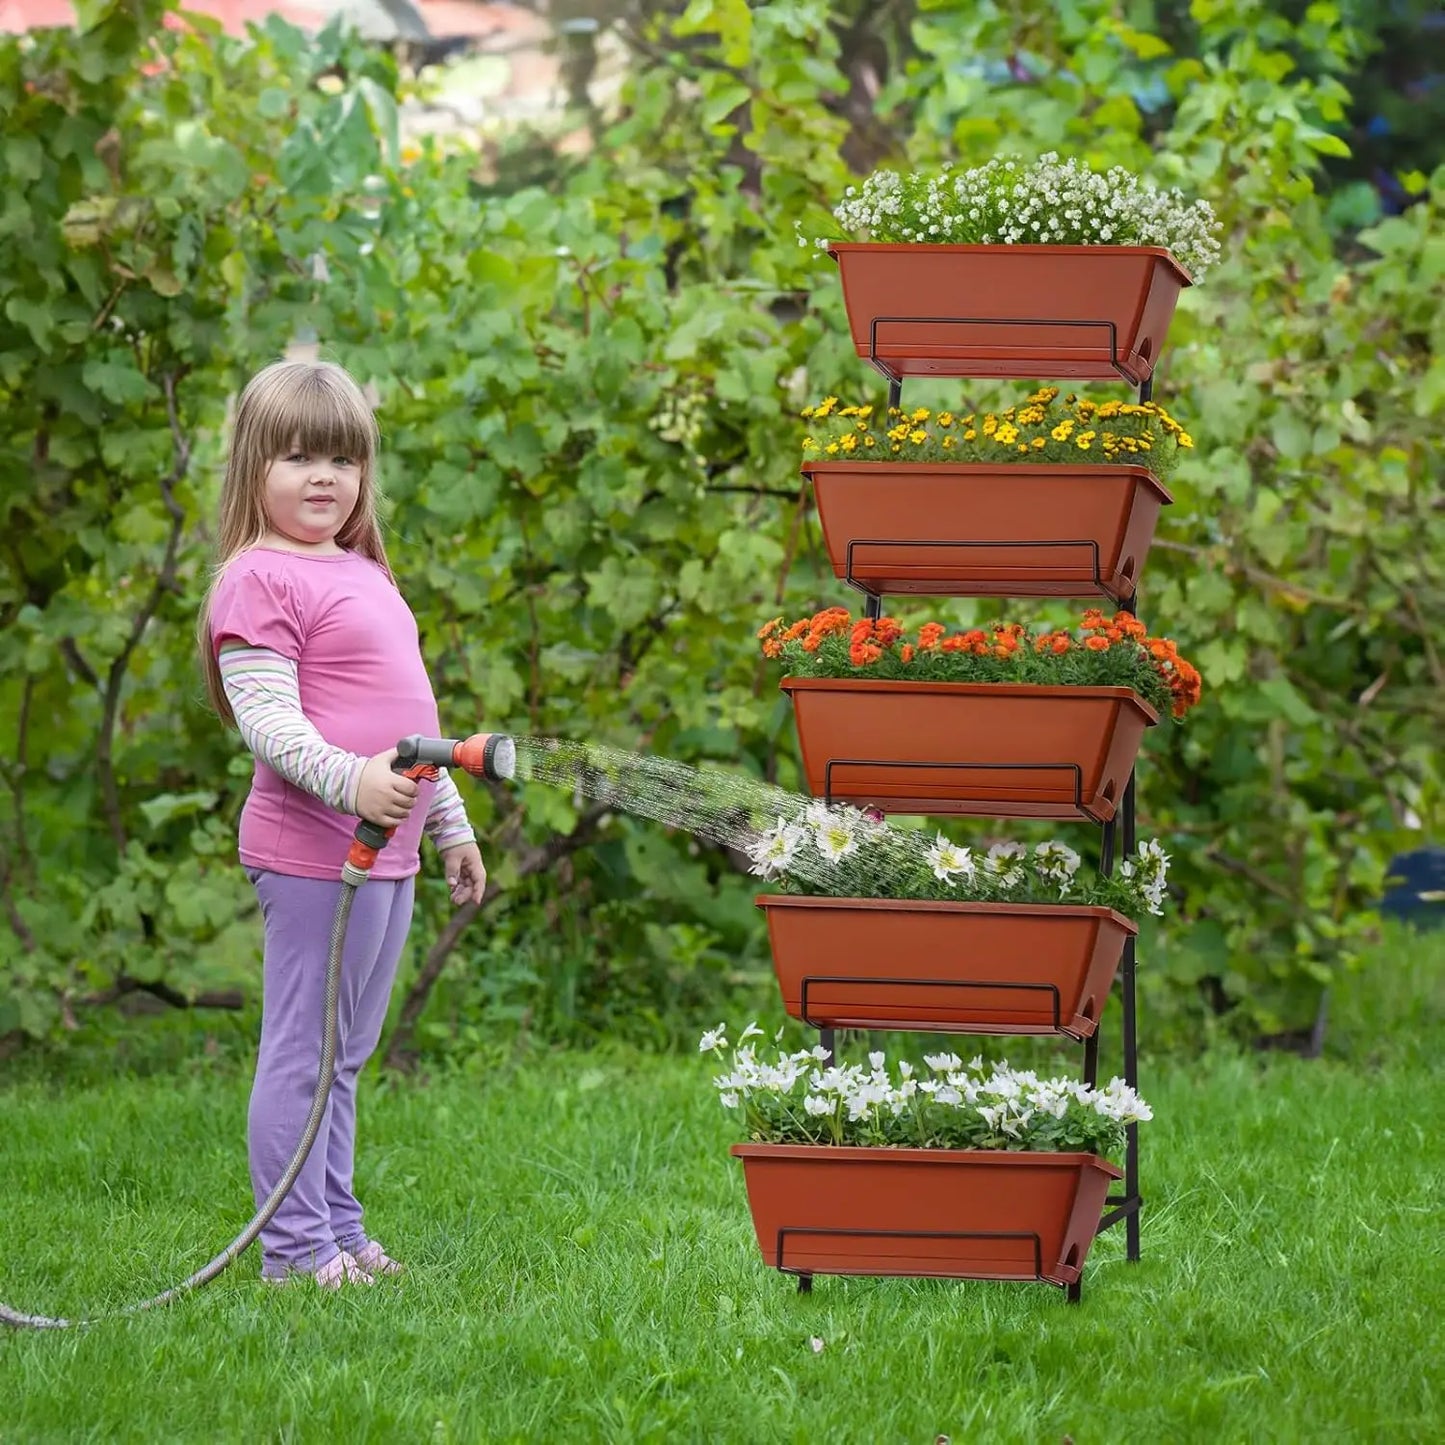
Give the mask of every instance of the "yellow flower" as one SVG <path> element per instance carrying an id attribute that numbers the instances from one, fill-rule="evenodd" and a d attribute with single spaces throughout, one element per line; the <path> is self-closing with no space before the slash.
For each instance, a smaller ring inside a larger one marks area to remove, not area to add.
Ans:
<path id="1" fill-rule="evenodd" d="M 821 418 L 830 415 L 838 403 L 838 399 L 835 395 L 826 398 L 816 409 L 814 413 L 816 417 Z"/>
<path id="2" fill-rule="evenodd" d="M 1069 440 L 1074 428 L 1075 423 L 1071 420 L 1064 420 L 1057 425 L 1050 434 L 1054 440 L 1061 442 Z"/>
<path id="3" fill-rule="evenodd" d="M 864 440 L 864 447 L 871 447 L 875 446 L 875 438 L 871 435 L 867 435 Z"/>
<path id="4" fill-rule="evenodd" d="M 1029 447 L 1027 443 L 1019 443 L 1017 449 L 1021 453 L 1026 453 L 1029 451 Z"/>
<path id="5" fill-rule="evenodd" d="M 985 415 L 982 429 L 985 436 L 992 436 L 997 429 L 998 423 L 996 416 L 990 413 Z"/>
<path id="6" fill-rule="evenodd" d="M 825 450 L 828 455 L 833 455 L 837 454 L 839 447 L 835 441 L 827 445 Z"/>
<path id="7" fill-rule="evenodd" d="M 945 428 L 951 427 L 954 423 L 955 419 L 952 413 L 945 411 L 938 414 L 937 421 L 940 427 Z"/>
<path id="8" fill-rule="evenodd" d="M 1186 432 L 1181 431 L 1176 438 L 1178 445 L 1182 448 L 1192 449 L 1194 446 L 1193 438 Z"/>
<path id="9" fill-rule="evenodd" d="M 1018 428 L 1009 422 L 1005 422 L 997 428 L 995 439 L 999 444 L 1010 445 L 1017 441 L 1019 435 Z"/>
<path id="10" fill-rule="evenodd" d="M 964 441 L 973 441 L 977 439 L 977 434 L 976 430 L 972 428 L 968 428 L 964 433 Z"/>
<path id="11" fill-rule="evenodd" d="M 805 451 L 817 448 L 818 444 L 814 438 L 810 437 L 805 437 L 802 444 Z"/>
<path id="12" fill-rule="evenodd" d="M 814 408 L 809 407 L 804 409 L 800 414 L 801 418 L 806 419 L 812 419 L 815 413 Z"/>
<path id="13" fill-rule="evenodd" d="M 855 450 L 857 442 L 857 438 L 854 433 L 850 432 L 843 435 L 840 441 L 840 445 L 843 451 L 848 452 Z"/>
<path id="14" fill-rule="evenodd" d="M 956 438 L 952 435 L 941 438 L 941 444 L 944 449 L 953 449 L 956 443 Z"/>
<path id="15" fill-rule="evenodd" d="M 870 418 L 874 410 L 872 405 L 858 407 L 857 412 L 858 416 L 865 419 Z"/>
<path id="16" fill-rule="evenodd" d="M 911 414 L 911 420 L 916 423 L 925 422 L 930 418 L 930 411 L 925 408 L 917 408 Z"/>
<path id="17" fill-rule="evenodd" d="M 919 428 L 910 431 L 908 439 L 916 445 L 920 445 L 927 440 L 928 435 L 925 430 Z"/>
<path id="18" fill-rule="evenodd" d="M 1092 444 L 1081 435 L 1076 442 L 1077 448 L 1083 450 L 1089 450 Z"/>
<path id="19" fill-rule="evenodd" d="M 1043 449 L 1046 445 L 1046 439 L 1042 437 L 1035 437 L 1032 442 L 1032 447 L 1035 449 Z"/>
<path id="20" fill-rule="evenodd" d="M 887 434 L 890 441 L 897 443 L 905 439 L 908 435 L 909 429 L 906 424 L 900 424 L 889 429 Z"/>

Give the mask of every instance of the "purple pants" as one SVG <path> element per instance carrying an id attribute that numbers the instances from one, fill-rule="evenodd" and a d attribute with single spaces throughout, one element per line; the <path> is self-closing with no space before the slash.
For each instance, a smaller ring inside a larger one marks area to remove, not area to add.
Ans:
<path id="1" fill-rule="evenodd" d="M 294 1270 L 311 1272 L 325 1265 L 343 1249 L 353 1253 L 366 1244 L 361 1206 L 352 1192 L 357 1074 L 376 1048 L 387 1012 L 390 993 L 413 911 L 414 878 L 393 881 L 373 880 L 356 890 L 343 955 L 334 1082 L 316 1141 L 293 1188 L 261 1236 L 263 1276 L 280 1277 Z M 332 923 L 341 883 L 246 869 L 260 900 L 265 935 L 262 1032 L 247 1125 L 253 1191 L 258 1207 L 279 1180 L 299 1143 L 316 1085 L 322 1041 L 325 980 Z"/>

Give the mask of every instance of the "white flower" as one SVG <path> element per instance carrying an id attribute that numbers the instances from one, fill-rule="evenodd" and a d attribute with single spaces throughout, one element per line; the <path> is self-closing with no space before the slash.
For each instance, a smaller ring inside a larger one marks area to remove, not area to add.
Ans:
<path id="1" fill-rule="evenodd" d="M 955 845 L 940 832 L 935 842 L 927 851 L 926 860 L 936 878 L 945 883 L 952 883 L 957 875 L 971 882 L 975 875 L 975 866 L 969 848 Z"/>
<path id="2" fill-rule="evenodd" d="M 739 1101 L 737 1093 L 728 1092 L 720 1093 L 720 1102 L 723 1107 L 731 1109 L 737 1107 Z"/>
<path id="3" fill-rule="evenodd" d="M 835 1107 L 833 1103 L 815 1094 L 808 1094 L 804 1100 L 804 1109 L 809 1116 L 817 1117 L 832 1113 Z"/>
<path id="4" fill-rule="evenodd" d="M 715 1029 L 707 1031 L 702 1035 L 699 1045 L 699 1053 L 719 1051 L 727 1046 L 726 1033 L 726 1023 L 720 1023 Z"/>
<path id="5" fill-rule="evenodd" d="M 1080 855 L 1059 840 L 1051 840 L 1039 845 L 1035 850 L 1036 867 L 1040 877 L 1046 881 L 1057 884 L 1061 894 L 1067 893 L 1072 884 L 1074 876 L 1081 863 Z"/>
<path id="6" fill-rule="evenodd" d="M 739 1045 L 751 1037 L 763 1037 L 763 1032 L 754 1020 L 743 1032 L 739 1038 Z"/>
<path id="7" fill-rule="evenodd" d="M 869 1053 L 868 1057 L 870 1065 L 874 1070 L 883 1070 L 886 1063 L 886 1056 L 884 1052 L 878 1051 L 874 1051 Z"/>
<path id="8" fill-rule="evenodd" d="M 957 1070 L 961 1067 L 961 1061 L 956 1054 L 949 1053 L 924 1056 L 925 1063 L 936 1072 L 947 1073 Z"/>
<path id="9" fill-rule="evenodd" d="M 806 837 L 805 831 L 779 817 L 775 827 L 760 834 L 746 850 L 754 865 L 749 871 L 753 874 L 767 878 L 779 875 L 787 870 Z"/>
<path id="10" fill-rule="evenodd" d="M 1027 856 L 1027 846 L 1018 843 L 1007 842 L 997 844 L 990 848 L 987 858 L 987 865 L 997 884 L 1003 891 L 1015 888 L 1024 882 L 1026 876 L 1024 868 L 1020 864 Z"/>
<path id="11" fill-rule="evenodd" d="M 859 843 L 855 826 L 840 815 L 835 815 L 824 825 L 816 828 L 814 832 L 814 842 L 820 854 L 830 862 L 836 862 L 858 851 Z"/>

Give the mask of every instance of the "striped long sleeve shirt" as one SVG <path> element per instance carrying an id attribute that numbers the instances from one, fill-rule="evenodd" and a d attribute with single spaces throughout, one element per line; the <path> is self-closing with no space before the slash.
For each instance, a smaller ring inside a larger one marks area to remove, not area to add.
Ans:
<path id="1" fill-rule="evenodd" d="M 219 659 L 224 689 L 246 746 L 258 758 L 288 782 L 341 813 L 355 814 L 361 775 L 367 759 L 327 743 L 302 710 L 296 663 L 267 648 L 226 646 Z M 439 851 L 476 839 L 455 783 L 445 770 L 440 774 L 423 829 Z"/>

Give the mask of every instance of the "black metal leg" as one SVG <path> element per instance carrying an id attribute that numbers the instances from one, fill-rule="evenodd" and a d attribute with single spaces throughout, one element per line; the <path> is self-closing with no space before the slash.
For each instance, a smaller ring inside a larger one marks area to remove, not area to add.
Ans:
<path id="1" fill-rule="evenodd" d="M 902 383 L 901 379 L 889 379 L 888 405 L 890 409 L 898 408 L 901 403 L 901 391 Z"/>
<path id="2" fill-rule="evenodd" d="M 1122 1031 L 1125 1082 L 1132 1088 L 1138 1088 L 1136 988 L 1136 939 L 1131 936 L 1125 942 L 1122 964 Z M 1138 1201 L 1139 1190 L 1138 1126 L 1130 1123 L 1126 1128 L 1125 1194 L 1130 1200 Z M 1126 855 L 1132 857 L 1136 850 L 1136 773 L 1131 773 L 1123 798 L 1123 848 Z M 1140 1212 L 1137 1206 L 1126 1219 L 1127 1257 L 1132 1263 L 1140 1259 Z"/>
<path id="3" fill-rule="evenodd" d="M 801 1294 L 811 1294 L 813 1286 L 813 1276 L 810 1274 L 800 1274 L 798 1277 L 798 1292 Z"/>
<path id="4" fill-rule="evenodd" d="M 1097 1024 L 1094 1031 L 1085 1041 L 1084 1058 L 1084 1082 L 1090 1089 L 1097 1086 L 1098 1070 L 1099 1040 L 1100 1029 Z"/>
<path id="5" fill-rule="evenodd" d="M 882 614 L 882 599 L 880 595 L 869 593 L 865 595 L 864 613 L 866 618 L 876 622 Z"/>
<path id="6" fill-rule="evenodd" d="M 1068 1304 L 1079 1304 L 1081 1300 L 1082 1284 L 1082 1277 L 1066 1287 L 1066 1296 Z"/>
<path id="7" fill-rule="evenodd" d="M 826 1063 L 831 1066 L 836 1063 L 836 1034 L 834 1029 L 830 1028 L 820 1029 L 819 1040 L 821 1045 L 827 1052 Z"/>

